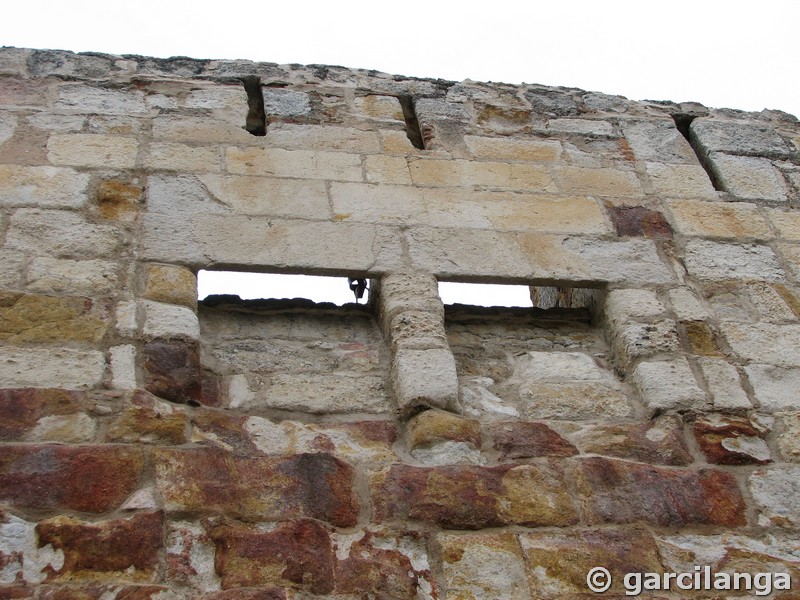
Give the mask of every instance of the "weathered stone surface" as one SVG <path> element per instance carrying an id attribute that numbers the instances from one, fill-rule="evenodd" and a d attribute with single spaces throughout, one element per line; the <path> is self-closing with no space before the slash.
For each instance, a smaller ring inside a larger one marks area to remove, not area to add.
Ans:
<path id="1" fill-rule="evenodd" d="M 495 160 L 527 161 L 534 162 L 555 162 L 561 157 L 561 145 L 557 140 L 535 139 L 516 139 L 504 137 L 488 137 L 468 135 L 463 138 L 466 146 L 475 158 Z"/>
<path id="2" fill-rule="evenodd" d="M 650 184 L 654 193 L 660 197 L 670 197 L 693 198 L 715 199 L 717 195 L 707 174 L 701 166 L 696 164 L 668 164 L 647 162 L 646 169 Z"/>
<path id="3" fill-rule="evenodd" d="M 64 562 L 63 552 L 55 550 L 50 546 L 39 547 L 34 523 L 26 521 L 7 512 L 0 512 L 0 554 L 2 558 L 0 570 L 0 598 L 33 598 L 34 587 L 23 587 L 24 584 L 38 584 L 45 580 L 49 572 L 62 567 Z M 5 587 L 15 583 L 21 585 L 12 587 Z M 23 593 L 27 589 L 31 594 Z"/>
<path id="4" fill-rule="evenodd" d="M 412 182 L 406 157 L 401 157 L 378 155 L 367 155 L 364 160 L 365 174 L 365 181 L 368 183 L 383 183 L 395 185 L 411 185 Z"/>
<path id="5" fill-rule="evenodd" d="M 632 380 L 651 416 L 666 410 L 695 410 L 704 408 L 706 400 L 705 394 L 698 385 L 686 359 L 681 358 L 669 361 L 642 362 L 637 365 L 632 374 Z"/>
<path id="6" fill-rule="evenodd" d="M 781 432 L 777 439 L 778 447 L 785 460 L 793 462 L 800 462 L 800 413 L 795 411 L 779 413 L 779 421 L 782 426 Z"/>
<path id="7" fill-rule="evenodd" d="M 731 239 L 743 241 L 747 239 L 766 240 L 772 237 L 769 226 L 758 206 L 748 203 L 735 203 L 692 201 L 685 200 L 675 200 L 667 203 L 672 214 L 675 230 L 679 233 L 684 235 Z"/>
<path id="8" fill-rule="evenodd" d="M 581 167 L 566 166 L 554 168 L 554 173 L 562 191 L 571 194 L 581 194 L 623 197 L 638 197 L 643 195 L 643 191 L 637 177 L 633 172 L 610 169 L 592 169 Z"/>
<path id="9" fill-rule="evenodd" d="M 20 209 L 15 212 L 11 220 L 11 228 L 6 237 L 6 244 L 11 248 L 30 252 L 36 255 L 46 254 L 62 257 L 69 257 L 75 255 L 85 258 L 105 257 L 114 254 L 119 244 L 119 235 L 115 228 L 105 225 L 96 225 L 88 223 L 79 215 L 70 211 L 30 209 Z"/>
<path id="10" fill-rule="evenodd" d="M 100 215 L 105 219 L 129 222 L 135 219 L 141 207 L 142 195 L 142 187 L 117 180 L 104 180 L 99 183 L 97 191 L 97 204 Z"/>
<path id="11" fill-rule="evenodd" d="M 397 464 L 382 472 L 374 474 L 372 478 L 372 490 L 376 522 L 383 522 L 402 519 L 434 524 L 449 529 L 478 529 L 513 524 L 529 526 L 563 526 L 573 524 L 578 520 L 560 472 L 549 466 L 530 465 L 491 467 L 453 466 L 423 468 Z"/>
<path id="12" fill-rule="evenodd" d="M 118 389 L 124 389 L 128 390 L 137 388 L 136 358 L 137 356 L 136 347 L 130 344 L 109 347 L 108 360 L 111 376 L 111 387 Z"/>
<path id="13" fill-rule="evenodd" d="M 104 307 L 87 298 L 77 297 L 58 297 L 26 294 L 0 293 L 0 339 L 16 344 L 28 342 L 97 342 L 104 336 L 107 327 Z"/>
<path id="14" fill-rule="evenodd" d="M 177 143 L 155 142 L 150 144 L 148 153 L 144 161 L 145 168 L 154 171 L 165 171 L 214 173 L 221 170 L 220 150 L 214 146 L 207 147 L 196 145 L 189 145 Z"/>
<path id="15" fill-rule="evenodd" d="M 626 324 L 635 319 L 651 321 L 662 315 L 665 311 L 664 305 L 659 301 L 655 292 L 647 289 L 618 289 L 607 292 L 604 310 L 604 315 L 607 321 L 615 328 Z"/>
<path id="16" fill-rule="evenodd" d="M 693 426 L 694 436 L 707 461 L 714 464 L 738 465 L 743 464 L 764 464 L 772 462 L 769 449 L 764 439 L 767 431 L 756 426 L 749 419 L 717 415 L 711 414 L 698 419 Z"/>
<path id="17" fill-rule="evenodd" d="M 507 533 L 455 535 L 439 533 L 435 540 L 438 553 L 442 558 L 443 584 L 449 594 L 457 598 L 491 598 L 499 600 L 526 600 L 532 597 L 524 557 L 516 536 Z"/>
<path id="18" fill-rule="evenodd" d="M 800 214 L 795 211 L 787 211 L 776 209 L 766 211 L 769 220 L 776 230 L 780 237 L 788 241 L 796 242 L 800 241 Z"/>
<path id="19" fill-rule="evenodd" d="M 519 539 L 526 560 L 531 585 L 538 598 L 562 598 L 581 597 L 587 590 L 587 575 L 594 567 L 601 565 L 610 571 L 613 583 L 608 593 L 624 594 L 626 590 L 622 583 L 626 573 L 659 573 L 663 571 L 656 542 L 650 534 L 640 529 L 610 530 L 582 530 L 565 533 L 529 533 L 520 535 Z"/>
<path id="20" fill-rule="evenodd" d="M 672 238 L 673 232 L 663 213 L 640 206 L 606 206 L 618 236 L 633 236 L 655 238 Z"/>
<path id="21" fill-rule="evenodd" d="M 688 343 L 689 350 L 692 354 L 707 357 L 720 357 L 721 353 L 717 344 L 714 333 L 709 325 L 703 321 L 688 321 L 681 324 L 681 327 Z"/>
<path id="22" fill-rule="evenodd" d="M 612 347 L 618 361 L 623 365 L 629 364 L 636 359 L 674 353 L 679 349 L 679 340 L 675 322 L 670 319 L 663 319 L 645 323 L 633 323 L 618 327 L 612 336 Z"/>
<path id="23" fill-rule="evenodd" d="M 157 302 L 182 305 L 194 309 L 197 304 L 197 279 L 195 274 L 190 270 L 182 267 L 171 265 L 152 264 L 147 266 L 144 296 L 149 299 Z"/>
<path id="24" fill-rule="evenodd" d="M 379 153 L 380 149 L 377 134 L 374 132 L 345 127 L 280 123 L 271 125 L 269 129 L 270 142 L 272 146 L 289 149 L 306 150 L 311 147 L 317 150 L 372 154 Z"/>
<path id="25" fill-rule="evenodd" d="M 15 165 L 0 165 L 0 206 L 11 207 L 20 207 L 24 206 L 44 208 L 82 208 L 86 203 L 86 193 L 89 177 L 87 173 L 80 173 L 70 169 L 46 166 L 30 167 Z"/>
<path id="26" fill-rule="evenodd" d="M 67 348 L 24 348 L 2 347 L 0 351 L 0 379 L 5 387 L 59 387 L 67 389 L 79 389 L 92 388 L 100 383 L 105 373 L 106 366 L 104 353 L 93 350 L 79 350 Z"/>
<path id="27" fill-rule="evenodd" d="M 389 273 L 382 277 L 380 283 L 379 308 L 381 316 L 381 322 L 385 335 L 389 336 L 391 331 L 390 325 L 396 316 L 404 312 L 427 312 L 444 317 L 444 310 L 442 302 L 439 297 L 437 280 L 429 272 L 408 270 Z"/>
<path id="28" fill-rule="evenodd" d="M 725 339 L 735 353 L 739 355 L 743 360 L 789 367 L 800 366 L 800 324 L 775 325 L 763 323 L 752 324 L 725 323 L 720 327 Z M 777 339 L 781 341 L 780 345 L 776 344 Z"/>
<path id="29" fill-rule="evenodd" d="M 329 531 L 322 525 L 310 520 L 300 520 L 280 525 L 273 530 L 264 532 L 232 524 L 221 524 L 209 530 L 209 535 L 216 545 L 215 567 L 221 578 L 223 588 L 277 585 L 305 589 L 315 594 L 326 594 L 334 591 L 334 570 L 335 558 Z"/>
<path id="30" fill-rule="evenodd" d="M 144 466 L 144 457 L 141 449 L 122 446 L 77 446 L 35 445 L 28 446 L 8 445 L 0 448 L 0 498 L 11 505 L 21 507 L 58 509 L 100 513 L 115 509 L 134 491 Z"/>
<path id="31" fill-rule="evenodd" d="M 711 153 L 710 160 L 713 171 L 724 190 L 739 198 L 749 200 L 767 200 L 785 202 L 789 200 L 789 189 L 780 171 L 773 166 L 772 162 L 764 158 L 739 156 L 733 156 L 721 153 Z"/>
<path id="32" fill-rule="evenodd" d="M 668 293 L 670 302 L 672 309 L 679 321 L 700 321 L 708 319 L 710 315 L 708 310 L 703 304 L 702 300 L 689 288 L 682 287 L 671 289 Z"/>
<path id="33" fill-rule="evenodd" d="M 82 83 L 68 83 L 58 87 L 59 96 L 54 105 L 58 108 L 72 110 L 79 110 L 83 112 L 95 114 L 117 114 L 121 115 L 140 114 L 146 114 L 148 110 L 144 101 L 144 93 L 137 89 L 109 89 L 86 85 Z"/>
<path id="34" fill-rule="evenodd" d="M 678 466 L 687 465 L 693 461 L 684 440 L 681 420 L 675 417 L 660 417 L 645 423 L 629 423 L 589 425 L 569 436 L 583 453 L 596 454 L 648 463 Z"/>
<path id="35" fill-rule="evenodd" d="M 283 520 L 305 517 L 318 519 L 340 527 L 349 527 L 355 525 L 358 514 L 358 502 L 353 491 L 353 468 L 326 453 L 302 454 L 276 458 L 247 458 L 212 449 L 178 449 L 156 448 L 153 452 L 157 484 L 168 512 L 186 512 L 203 515 L 221 514 L 250 521 Z"/>
<path id="36" fill-rule="evenodd" d="M 794 367 L 783 367 L 761 364 L 752 364 L 743 368 L 754 391 L 754 396 L 760 407 L 768 412 L 800 409 L 800 400 L 796 391 L 800 382 L 800 368 Z"/>
<path id="37" fill-rule="evenodd" d="M 198 350 L 195 344 L 179 340 L 156 340 L 144 344 L 142 351 L 145 389 L 155 395 L 174 402 L 191 404 L 202 403 L 203 398 L 202 389 L 202 373 L 199 360 Z"/>
<path id="38" fill-rule="evenodd" d="M 86 393 L 59 389 L 12 388 L 10 389 L 0 389 L 0 412 L 3 416 L 0 426 L 0 439 L 4 441 L 16 441 L 23 440 L 43 419 L 55 417 L 73 416 L 81 413 L 85 407 Z"/>
<path id="39" fill-rule="evenodd" d="M 31 291 L 50 293 L 59 293 L 93 295 L 107 294 L 116 289 L 119 282 L 119 263 L 103 260 L 74 260 L 43 257 L 37 257 L 32 260 L 28 269 L 27 278 L 27 288 Z"/>
<path id="40" fill-rule="evenodd" d="M 690 128 L 692 136 L 700 145 L 706 154 L 713 152 L 725 152 L 730 154 L 764 156 L 775 158 L 792 158 L 795 153 L 789 144 L 771 127 L 760 124 L 749 124 L 738 122 L 715 121 L 710 119 L 699 118 L 692 121 Z"/>
<path id="41" fill-rule="evenodd" d="M 198 523 L 184 521 L 168 522 L 165 547 L 166 563 L 166 575 L 167 581 L 189 586 L 196 590 L 209 592 L 219 590 L 220 586 L 219 577 L 214 567 L 215 547 L 206 530 Z"/>
<path id="42" fill-rule="evenodd" d="M 636 159 L 642 161 L 653 161 L 665 163 L 675 163 L 694 164 L 697 159 L 693 149 L 687 141 L 678 130 L 672 120 L 654 121 L 629 121 L 623 122 L 622 127 L 626 139 Z"/>
<path id="43" fill-rule="evenodd" d="M 6 290 L 12 290 L 21 288 L 22 273 L 25 265 L 25 256 L 23 253 L 11 250 L 0 249 L 0 286 Z"/>
<path id="44" fill-rule="evenodd" d="M 588 458 L 576 461 L 574 472 L 575 484 L 580 496 L 584 521 L 591 523 L 629 523 L 642 522 L 658 526 L 715 525 L 731 527 L 745 525 L 745 504 L 735 478 L 731 473 L 709 469 L 690 471 L 638 464 L 600 458 Z"/>
<path id="45" fill-rule="evenodd" d="M 178 445 L 187 442 L 187 416 L 185 410 L 160 400 L 143 391 L 137 391 L 133 396 L 123 412 L 110 423 L 105 438 L 107 442 L 173 444 Z"/>
<path id="46" fill-rule="evenodd" d="M 536 382 L 524 383 L 519 387 L 520 403 L 520 411 L 523 416 L 530 419 L 584 419 L 600 417 L 633 417 L 633 409 L 628 399 L 618 386 L 600 381 L 574 381 L 572 382 Z"/>
<path id="47" fill-rule="evenodd" d="M 143 334 L 150 338 L 185 338 L 191 340 L 198 340 L 200 335 L 199 323 L 196 315 L 193 310 L 184 306 L 177 306 L 161 302 L 143 301 L 142 306 L 144 315 Z"/>
<path id="48" fill-rule="evenodd" d="M 699 358 L 698 362 L 701 368 L 715 410 L 749 410 L 752 405 L 741 383 L 739 373 L 734 366 L 722 359 L 712 358 Z"/>
<path id="49" fill-rule="evenodd" d="M 418 186 L 447 187 L 462 187 L 479 186 L 493 188 L 517 189 L 532 192 L 555 192 L 556 188 L 546 168 L 540 165 L 496 162 L 478 162 L 462 160 L 435 160 L 420 159 L 409 162 L 409 169 L 413 183 Z M 584 190 L 564 190 L 576 193 L 591 193 Z"/>
<path id="50" fill-rule="evenodd" d="M 447 343 L 442 315 L 436 312 L 411 311 L 407 310 L 393 318 L 387 329 L 392 346 L 395 350 L 402 348 L 423 350 L 430 348 L 447 348 Z"/>
<path id="51" fill-rule="evenodd" d="M 225 154 L 226 167 L 228 171 L 235 174 L 310 179 L 317 179 L 362 182 L 362 163 L 360 155 L 340 152 L 329 152 L 309 150 L 286 150 L 278 148 L 227 148 Z"/>
<path id="52" fill-rule="evenodd" d="M 464 442 L 478 449 L 481 447 L 481 438 L 480 421 L 469 419 L 438 409 L 432 409 L 421 412 L 410 420 L 406 426 L 406 446 L 412 451 L 420 448 L 427 447 L 449 441 Z"/>
<path id="53" fill-rule="evenodd" d="M 796 529 L 800 523 L 800 471 L 800 467 L 784 465 L 783 466 L 757 470 L 752 473 L 749 480 L 749 489 L 759 513 L 759 524 L 766 527 L 772 527 Z"/>
<path id="54" fill-rule="evenodd" d="M 737 280 L 784 281 L 785 275 L 773 252 L 768 246 L 753 244 L 741 244 L 723 243 L 701 240 L 691 240 L 686 244 L 685 263 L 691 275 L 710 280 Z"/>
<path id="55" fill-rule="evenodd" d="M 86 167 L 127 169 L 134 168 L 138 149 L 138 141 L 134 138 L 107 135 L 93 134 L 73 133 L 69 134 L 55 134 L 51 135 L 47 145 L 49 159 L 53 164 Z"/>
<path id="56" fill-rule="evenodd" d="M 39 522 L 36 528 L 40 546 L 50 545 L 57 551 L 63 552 L 64 558 L 63 566 L 52 573 L 52 578 L 69 580 L 92 579 L 101 576 L 112 577 L 116 580 L 147 581 L 154 578 L 163 544 L 164 519 L 162 513 L 140 513 L 129 518 L 95 523 L 86 522 L 70 517 L 56 517 Z"/>
<path id="57" fill-rule="evenodd" d="M 564 457 L 578 454 L 577 448 L 544 423 L 508 421 L 491 425 L 490 430 L 493 440 L 493 448 L 499 452 L 501 460 L 514 460 L 522 458 L 549 457 Z"/>
<path id="58" fill-rule="evenodd" d="M 458 397 L 458 381 L 454 357 L 449 349 L 443 348 L 423 349 L 425 350 L 401 349 L 395 353 L 392 362 L 392 379 L 398 411 L 406 416 L 420 407 L 451 409 L 455 408 Z"/>

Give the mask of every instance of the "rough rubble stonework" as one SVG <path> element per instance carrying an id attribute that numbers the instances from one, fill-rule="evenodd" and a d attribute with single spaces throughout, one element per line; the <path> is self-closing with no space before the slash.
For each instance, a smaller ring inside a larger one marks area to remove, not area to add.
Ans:
<path id="1" fill-rule="evenodd" d="M 800 394 L 800 124 L 777 109 L 755 113 L 666 102 L 639 102 L 577 89 L 417 79 L 335 67 L 108 55 L 2 48 L 0 52 L 0 598 L 47 600 L 324 600 L 454 600 L 623 598 L 627 572 L 782 572 L 800 587 Z M 226 269 L 370 278 L 370 304 L 339 307 L 299 300 L 247 302 L 228 296 L 197 303 L 197 271 Z M 444 307 L 436 289 L 439 280 L 526 284 L 536 309 Z M 606 596 L 592 595 L 585 574 L 603 565 L 616 577 Z M 753 598 L 752 591 L 689 593 L 692 598 Z M 675 588 L 645 597 L 679 599 L 687 594 Z M 779 590 L 772 597 L 794 600 L 799 592 Z"/>

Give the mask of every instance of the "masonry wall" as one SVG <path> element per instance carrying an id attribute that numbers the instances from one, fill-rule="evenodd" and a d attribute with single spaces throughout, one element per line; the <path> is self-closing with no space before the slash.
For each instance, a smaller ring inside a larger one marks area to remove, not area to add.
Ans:
<path id="1" fill-rule="evenodd" d="M 48 599 L 568 599 L 591 596 L 585 576 L 593 566 L 606 566 L 616 578 L 606 597 L 626 597 L 622 577 L 627 572 L 685 572 L 706 564 L 715 572 L 787 572 L 796 587 L 800 576 L 800 211 L 800 125 L 780 110 L 752 113 L 665 102 L 641 102 L 573 89 L 425 80 L 333 67 L 113 56 L 2 48 L 0 63 L 0 597 Z M 336 307 L 305 302 L 246 302 L 224 297 L 197 304 L 196 271 L 218 268 L 370 278 L 370 304 Z M 436 290 L 438 280 L 529 284 L 538 309 L 444 308 Z M 749 598 L 755 593 L 711 591 L 690 597 Z M 653 598 L 685 598 L 685 591 L 652 591 Z M 773 597 L 797 598 L 797 592 L 778 590 Z"/>

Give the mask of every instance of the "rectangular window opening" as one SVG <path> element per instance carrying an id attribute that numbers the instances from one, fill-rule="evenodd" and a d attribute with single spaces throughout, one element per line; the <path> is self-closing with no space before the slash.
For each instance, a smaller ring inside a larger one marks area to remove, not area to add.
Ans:
<path id="1" fill-rule="evenodd" d="M 242 79 L 248 100 L 248 111 L 244 128 L 251 134 L 255 136 L 265 136 L 266 132 L 267 124 L 264 99 L 260 78 L 257 76 L 249 76 Z"/>
<path id="2" fill-rule="evenodd" d="M 672 117 L 677 129 L 687 141 L 695 153 L 701 165 L 706 172 L 715 191 L 725 191 L 721 186 L 711 166 L 707 157 L 691 133 L 691 123 L 696 117 L 695 115 L 675 114 Z"/>
<path id="3" fill-rule="evenodd" d="M 418 149 L 425 149 L 424 141 L 419 122 L 416 113 L 412 97 L 408 96 L 398 96 L 398 100 L 402 109 L 403 115 L 406 125 L 406 133 L 413 146 Z"/>
<path id="4" fill-rule="evenodd" d="M 317 304 L 328 303 L 340 306 L 353 303 L 365 304 L 369 301 L 370 281 L 364 278 L 357 278 L 264 273 L 235 271 L 221 271 L 199 270 L 197 280 L 199 301 L 209 304 L 219 303 L 229 299 L 235 301 L 234 296 L 242 300 L 310 301 Z"/>

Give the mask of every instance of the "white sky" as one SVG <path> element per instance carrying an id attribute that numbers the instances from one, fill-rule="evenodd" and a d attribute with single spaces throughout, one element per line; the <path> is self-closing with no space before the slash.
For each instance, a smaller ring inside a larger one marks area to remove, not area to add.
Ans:
<path id="1" fill-rule="evenodd" d="M 672 0 L 665 2 L 622 0 L 501 1 L 473 3 L 435 0 L 363 1 L 340 0 L 289 2 L 219 2 L 78 0 L 6 1 L 0 21 L 0 45 L 157 56 L 190 56 L 196 58 L 243 59 L 281 63 L 323 64 L 372 69 L 409 76 L 565 86 L 641 99 L 701 102 L 707 106 L 749 110 L 780 109 L 800 117 L 800 80 L 798 76 L 800 0 Z M 334 284 L 346 288 L 346 279 Z"/>

